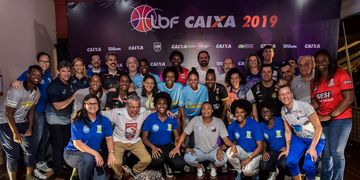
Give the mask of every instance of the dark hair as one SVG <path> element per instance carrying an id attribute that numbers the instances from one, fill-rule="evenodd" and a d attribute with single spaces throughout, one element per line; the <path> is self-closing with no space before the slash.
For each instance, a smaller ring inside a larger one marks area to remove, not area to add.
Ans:
<path id="1" fill-rule="evenodd" d="M 87 111 L 85 107 L 85 104 L 88 100 L 93 98 L 96 99 L 97 102 L 99 107 L 97 112 L 95 113 L 98 115 L 99 115 L 101 121 L 101 115 L 100 102 L 98 97 L 94 94 L 89 94 L 84 97 L 84 98 L 81 110 L 78 111 L 75 118 L 72 120 L 77 121 L 78 121 L 84 124 L 89 127 L 90 127 L 91 122 Z"/>
<path id="2" fill-rule="evenodd" d="M 40 71 L 41 74 L 44 74 L 41 72 L 43 72 L 42 68 L 38 65 L 31 65 L 30 67 L 29 65 L 28 72 L 29 73 L 30 73 L 34 70 L 36 70 Z"/>
<path id="3" fill-rule="evenodd" d="M 274 71 L 273 66 L 270 64 L 262 64 L 261 69 L 262 72 L 263 68 L 268 67 L 270 67 L 272 72 Z"/>
<path id="4" fill-rule="evenodd" d="M 216 77 L 215 70 L 210 68 L 210 69 L 207 70 L 206 75 L 207 76 L 209 74 L 213 74 L 216 80 Z"/>
<path id="5" fill-rule="evenodd" d="M 214 109 L 213 106 L 213 104 L 208 101 L 204 102 L 203 102 L 201 106 L 201 107 L 205 105 L 205 104 L 209 104 L 212 108 L 213 109 Z"/>
<path id="6" fill-rule="evenodd" d="M 329 60 L 328 70 L 328 74 L 326 78 L 326 81 L 328 81 L 333 78 L 334 74 L 335 74 L 337 69 L 337 65 L 336 62 L 332 61 L 330 54 L 327 50 L 323 49 L 319 49 L 314 55 L 315 61 L 318 56 L 323 55 L 327 56 Z M 321 77 L 321 73 L 315 68 L 314 85 L 316 86 L 314 86 L 315 88 L 320 81 Z"/>
<path id="7" fill-rule="evenodd" d="M 231 86 L 231 76 L 234 74 L 238 74 L 241 80 L 240 79 L 240 84 L 244 84 L 243 85 L 247 83 L 245 82 L 247 82 L 245 77 L 240 71 L 240 70 L 236 67 L 231 69 L 226 73 L 225 78 L 225 83 L 229 86 Z"/>
<path id="8" fill-rule="evenodd" d="M 115 56 L 117 60 L 118 56 L 116 52 L 108 52 L 109 53 L 106 53 L 105 57 L 107 62 L 108 57 L 111 56 Z"/>
<path id="9" fill-rule="evenodd" d="M 208 52 L 208 51 L 203 50 L 199 52 L 197 58 L 198 60 L 200 55 L 200 54 L 205 53 L 206 53 L 210 60 L 210 56 Z"/>
<path id="10" fill-rule="evenodd" d="M 184 60 L 184 58 L 183 53 L 177 50 L 173 50 L 175 51 L 172 51 L 169 57 L 169 60 L 172 61 L 172 58 L 175 56 L 179 56 L 181 60 L 182 63 Z"/>
<path id="11" fill-rule="evenodd" d="M 264 121 L 263 116 L 262 118 L 262 113 L 261 113 L 263 108 L 269 109 L 270 110 L 273 117 L 274 117 L 275 113 L 275 109 L 274 106 L 271 105 L 267 103 L 262 103 L 259 105 L 258 114 L 260 114 L 260 118 L 259 119 L 260 121 Z"/>
<path id="12" fill-rule="evenodd" d="M 252 107 L 250 102 L 246 100 L 242 99 L 237 99 L 239 100 L 234 100 L 236 101 L 232 102 L 230 109 L 231 109 L 231 113 L 234 114 L 235 114 L 236 108 L 244 109 L 248 117 L 249 114 L 250 116 L 251 111 L 251 107 Z"/>
<path id="13" fill-rule="evenodd" d="M 102 83 L 101 79 L 102 81 L 100 74 L 98 73 L 94 73 L 89 79 L 89 85 L 91 81 L 94 77 L 98 77 L 99 78 L 101 83 Z M 97 98 L 101 98 L 104 92 L 103 91 L 102 84 L 98 91 L 100 96 Z M 99 100 L 100 102 L 100 99 Z"/>
<path id="14" fill-rule="evenodd" d="M 287 62 L 285 61 L 280 64 L 280 69 L 286 66 L 290 66 L 291 68 L 291 65 Z"/>
<path id="15" fill-rule="evenodd" d="M 274 47 L 271 45 L 266 45 L 263 47 L 263 51 L 266 49 L 270 49 L 274 50 Z"/>
<path id="16" fill-rule="evenodd" d="M 254 53 L 252 53 L 250 54 L 246 57 L 245 65 L 246 63 L 246 70 L 249 71 L 250 71 L 250 67 L 249 63 L 250 57 L 254 56 L 255 57 L 256 57 L 258 65 L 257 63 L 258 70 L 262 69 L 261 68 L 261 64 L 262 65 L 260 57 L 256 54 Z"/>
<path id="17" fill-rule="evenodd" d="M 193 74 L 196 75 L 199 79 L 199 74 L 194 66 L 193 68 L 192 66 L 191 70 L 188 75 L 188 79 L 191 77 L 189 76 Z"/>
<path id="18" fill-rule="evenodd" d="M 297 59 L 295 58 L 289 57 L 291 58 L 287 58 L 285 62 L 289 63 L 290 65 L 289 61 L 293 60 L 293 62 L 294 60 L 297 65 Z"/>
<path id="19" fill-rule="evenodd" d="M 128 78 L 130 83 L 132 83 L 132 81 L 130 75 L 127 73 L 121 73 L 119 77 L 119 81 L 120 83 L 120 79 L 124 76 Z"/>
<path id="20" fill-rule="evenodd" d="M 65 68 L 69 68 L 71 71 L 71 63 L 67 61 L 64 60 L 60 62 L 57 66 L 57 70 L 61 71 L 60 70 L 60 69 Z"/>
<path id="21" fill-rule="evenodd" d="M 45 56 L 44 55 L 48 57 L 50 61 L 50 59 L 51 59 L 49 54 L 43 51 L 42 51 L 38 53 L 37 52 L 36 58 L 39 63 L 39 61 L 41 56 Z"/>
<path id="22" fill-rule="evenodd" d="M 138 61 L 139 65 L 141 62 L 145 62 L 148 66 L 149 64 L 149 63 L 147 59 L 146 58 L 142 58 Z"/>
<path id="23" fill-rule="evenodd" d="M 169 66 L 171 67 L 166 67 L 163 71 L 161 75 L 164 82 L 165 82 L 166 76 L 167 73 L 172 72 L 174 73 L 175 77 L 175 82 L 177 82 L 179 75 L 179 73 L 175 67 Z"/>
<path id="24" fill-rule="evenodd" d="M 152 91 L 153 95 L 158 92 L 157 83 L 157 82 L 153 75 L 149 74 L 148 74 L 144 76 L 143 81 L 144 82 L 148 79 L 150 78 L 151 79 L 154 81 L 154 87 Z M 141 96 L 146 97 L 146 91 L 144 87 L 145 86 L 143 86 L 141 94 Z"/>
<path id="25" fill-rule="evenodd" d="M 169 94 L 165 92 L 158 92 L 160 93 L 156 93 L 154 96 L 154 105 L 156 105 L 160 99 L 165 99 L 168 107 L 168 109 L 170 109 L 172 102 L 172 100 Z"/>
<path id="26" fill-rule="evenodd" d="M 91 52 L 90 59 L 92 58 L 92 57 L 97 55 L 97 56 L 101 57 L 99 53 L 97 52 L 93 52 L 92 54 Z"/>

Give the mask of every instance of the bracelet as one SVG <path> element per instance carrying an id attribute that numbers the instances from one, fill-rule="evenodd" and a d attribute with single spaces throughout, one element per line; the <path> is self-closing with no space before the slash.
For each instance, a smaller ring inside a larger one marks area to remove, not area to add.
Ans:
<path id="1" fill-rule="evenodd" d="M 252 159 L 252 155 L 249 155 L 248 157 L 251 161 Z"/>
<path id="2" fill-rule="evenodd" d="M 110 153 L 114 153 L 114 151 L 112 150 L 107 151 Z"/>

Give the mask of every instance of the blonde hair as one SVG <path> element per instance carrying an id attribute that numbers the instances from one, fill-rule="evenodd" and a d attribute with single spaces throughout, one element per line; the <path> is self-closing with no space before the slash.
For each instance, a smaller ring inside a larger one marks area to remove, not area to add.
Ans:
<path id="1" fill-rule="evenodd" d="M 87 77 L 86 70 L 85 66 L 84 61 L 82 58 L 78 57 L 77 57 L 72 61 L 71 68 L 71 74 L 74 75 L 76 74 L 74 67 L 75 67 L 75 63 L 79 61 L 82 62 L 83 66 L 83 71 L 82 75 L 85 77 Z"/>

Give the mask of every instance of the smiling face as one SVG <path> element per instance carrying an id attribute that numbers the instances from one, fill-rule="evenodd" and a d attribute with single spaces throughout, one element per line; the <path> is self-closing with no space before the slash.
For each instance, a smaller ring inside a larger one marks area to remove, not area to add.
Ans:
<path id="1" fill-rule="evenodd" d="M 290 105 L 293 101 L 294 100 L 292 91 L 291 90 L 287 85 L 286 87 L 280 88 L 278 93 L 279 95 L 278 94 L 279 99 L 285 106 Z"/>
<path id="2" fill-rule="evenodd" d="M 47 55 L 44 55 L 40 56 L 40 57 L 38 61 L 38 65 L 43 69 L 41 70 L 45 71 L 49 68 L 50 64 L 50 61 L 48 56 Z"/>
<path id="3" fill-rule="evenodd" d="M 316 56 L 315 60 L 316 64 L 316 67 L 320 72 L 327 71 L 330 63 L 330 60 L 328 56 L 324 54 L 320 54 Z"/>
<path id="4" fill-rule="evenodd" d="M 263 107 L 261 110 L 261 115 L 263 119 L 267 122 L 273 118 L 273 114 L 271 110 L 266 107 Z"/>
<path id="5" fill-rule="evenodd" d="M 108 55 L 106 62 L 106 64 L 108 68 L 108 69 L 112 70 L 116 70 L 117 64 L 117 59 L 115 55 Z"/>
<path id="6" fill-rule="evenodd" d="M 282 79 L 286 80 L 287 82 L 291 82 L 292 78 L 293 80 L 294 73 L 290 65 L 286 65 L 286 66 L 281 67 L 280 72 L 281 70 L 281 75 Z"/>
<path id="7" fill-rule="evenodd" d="M 127 60 L 126 65 L 130 72 L 137 72 L 138 64 L 137 59 L 134 57 L 129 57 Z"/>
<path id="8" fill-rule="evenodd" d="M 210 89 L 213 89 L 215 87 L 216 81 L 215 75 L 212 73 L 207 73 L 206 77 L 205 78 L 206 82 L 206 86 Z"/>
<path id="9" fill-rule="evenodd" d="M 99 109 L 99 104 L 97 100 L 95 99 L 97 98 L 92 98 L 88 99 L 85 103 L 84 101 L 84 106 L 88 114 L 92 114 L 92 115 L 96 114 Z"/>
<path id="10" fill-rule="evenodd" d="M 29 72 L 28 77 L 28 81 L 35 85 L 39 84 L 41 80 L 42 76 L 42 72 L 40 72 L 40 71 L 36 69 L 33 69 Z"/>
<path id="11" fill-rule="evenodd" d="M 201 108 L 201 113 L 203 118 L 208 118 L 212 117 L 213 110 L 212 105 L 208 103 L 204 103 Z"/>
<path id="12" fill-rule="evenodd" d="M 92 76 L 90 80 L 90 87 L 93 91 L 97 92 L 101 87 L 102 85 L 101 80 L 99 76 Z"/>
<path id="13" fill-rule="evenodd" d="M 223 68 L 225 72 L 227 72 L 231 69 L 235 67 L 235 65 L 232 60 L 233 59 L 227 58 L 225 60 L 224 58 L 223 64 Z"/>
<path id="14" fill-rule="evenodd" d="M 188 79 L 190 87 L 194 90 L 197 90 L 198 88 L 199 81 L 199 77 L 197 75 L 193 74 L 192 73 L 189 77 L 189 79 Z"/>
<path id="15" fill-rule="evenodd" d="M 238 89 L 240 86 L 241 79 L 238 73 L 233 73 L 230 78 L 230 82 L 233 88 Z"/>
<path id="16" fill-rule="evenodd" d="M 135 117 L 139 114 L 140 110 L 140 101 L 132 100 L 134 99 L 129 99 L 127 102 L 126 109 L 128 113 L 129 116 L 131 117 Z"/>
<path id="17" fill-rule="evenodd" d="M 155 108 L 158 113 L 162 114 L 166 114 L 166 113 L 168 109 L 167 100 L 164 98 L 160 98 L 155 105 Z"/>
<path id="18" fill-rule="evenodd" d="M 150 68 L 147 62 L 143 61 L 140 61 L 139 66 L 140 73 L 143 75 L 149 74 L 150 70 Z"/>
<path id="19" fill-rule="evenodd" d="M 265 82 L 268 82 L 272 80 L 272 68 L 270 67 L 263 67 L 261 73 L 262 80 Z"/>
<path id="20" fill-rule="evenodd" d="M 246 113 L 245 109 L 237 107 L 235 109 L 235 117 L 238 122 L 243 122 L 246 118 Z"/>
<path id="21" fill-rule="evenodd" d="M 179 55 L 174 55 L 171 60 L 172 66 L 177 67 L 179 67 L 181 64 L 182 63 L 181 58 Z"/>
<path id="22" fill-rule="evenodd" d="M 170 71 L 166 73 L 165 80 L 166 84 L 172 87 L 174 85 L 176 78 L 175 80 L 175 76 L 174 72 Z"/>
<path id="23" fill-rule="evenodd" d="M 251 56 L 250 55 L 249 60 L 248 64 L 249 62 L 249 67 L 252 68 L 257 68 L 258 66 L 258 61 L 256 56 Z"/>
<path id="24" fill-rule="evenodd" d="M 304 57 L 300 58 L 299 62 L 298 67 L 300 71 L 301 76 L 307 76 L 311 74 L 314 67 L 314 65 L 312 61 L 311 57 Z"/>
<path id="25" fill-rule="evenodd" d="M 155 83 L 153 79 L 152 78 L 148 78 L 144 80 L 144 84 L 143 85 L 146 91 L 148 92 L 152 92 L 155 86 Z"/>
<path id="26" fill-rule="evenodd" d="M 122 91 L 127 92 L 130 86 L 130 80 L 128 76 L 123 75 L 123 76 L 120 77 L 119 84 L 119 89 Z"/>
<path id="27" fill-rule="evenodd" d="M 264 64 L 271 64 L 274 56 L 274 50 L 270 48 L 266 49 L 264 49 L 263 54 L 264 60 Z"/>
<path id="28" fill-rule="evenodd" d="M 82 61 L 78 60 L 74 63 L 74 64 L 73 68 L 75 72 L 75 73 L 79 74 L 83 74 L 85 69 L 85 67 Z"/>
<path id="29" fill-rule="evenodd" d="M 101 64 L 101 60 L 99 55 L 93 55 L 91 58 L 91 65 L 96 68 L 99 68 Z"/>
<path id="30" fill-rule="evenodd" d="M 207 67 L 209 64 L 209 60 L 210 58 L 208 54 L 204 52 L 203 52 L 201 53 L 200 53 L 198 58 L 198 62 L 201 67 Z"/>
<path id="31" fill-rule="evenodd" d="M 71 75 L 71 72 L 69 67 L 65 67 L 61 68 L 58 72 L 59 73 L 59 77 L 61 80 L 65 82 L 68 81 Z"/>

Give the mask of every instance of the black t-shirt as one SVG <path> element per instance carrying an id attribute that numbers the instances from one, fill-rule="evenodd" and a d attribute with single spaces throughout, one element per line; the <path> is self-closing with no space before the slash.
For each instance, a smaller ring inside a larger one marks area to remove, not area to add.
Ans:
<path id="1" fill-rule="evenodd" d="M 226 88 L 222 85 L 218 83 L 216 83 L 215 89 L 214 91 L 210 91 L 208 88 L 209 102 L 213 105 L 214 113 L 213 111 L 213 116 L 220 118 L 221 118 L 224 107 L 223 101 L 224 101 L 228 99 L 228 94 Z"/>
<path id="2" fill-rule="evenodd" d="M 61 81 L 59 77 L 57 77 L 51 82 L 47 90 L 48 93 L 49 103 L 60 102 L 64 101 L 72 96 L 75 92 L 73 87 L 71 83 L 65 84 Z M 72 113 L 73 103 L 73 102 L 63 109 L 59 110 L 57 110 L 54 108 L 51 109 L 58 115 L 61 116 L 67 116 Z"/>
<path id="3" fill-rule="evenodd" d="M 87 77 L 85 77 L 85 76 L 80 79 L 75 76 L 72 76 L 70 79 L 70 84 L 71 82 L 73 89 L 74 87 L 75 92 L 80 89 L 88 88 L 89 86 L 89 81 Z"/>
<path id="4" fill-rule="evenodd" d="M 260 81 L 251 88 L 251 90 L 254 96 L 256 102 L 258 114 L 260 115 L 259 111 L 260 112 L 261 111 L 260 107 L 264 104 L 270 105 L 270 107 L 272 107 L 276 116 L 280 116 L 281 114 L 281 110 L 282 104 L 280 100 L 278 98 L 278 92 L 277 81 L 274 81 L 272 86 L 270 87 L 264 87 L 261 81 Z"/>
<path id="5" fill-rule="evenodd" d="M 116 108 L 120 108 L 125 107 L 126 103 L 125 100 L 121 99 L 119 96 L 119 92 L 110 92 L 107 94 L 106 107 L 107 108 L 113 109 Z"/>
<path id="6" fill-rule="evenodd" d="M 119 82 L 120 76 L 124 73 L 120 70 L 117 70 L 116 74 L 110 74 L 108 70 L 105 71 L 100 74 L 102 79 L 102 84 L 103 88 L 107 90 L 111 88 L 115 88 L 118 89 L 119 87 Z"/>

